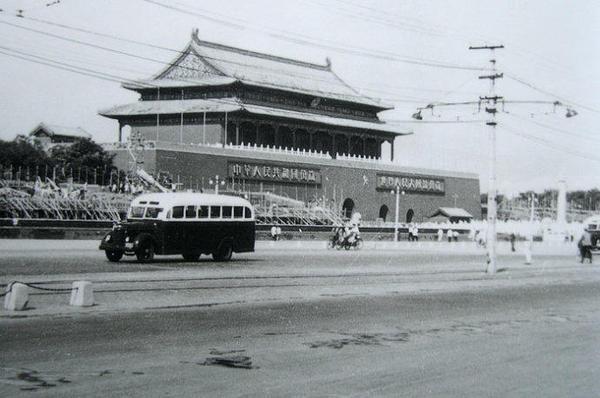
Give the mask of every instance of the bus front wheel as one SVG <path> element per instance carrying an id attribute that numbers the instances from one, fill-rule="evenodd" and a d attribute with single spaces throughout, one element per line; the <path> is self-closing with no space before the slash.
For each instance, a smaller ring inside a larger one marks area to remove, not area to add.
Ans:
<path id="1" fill-rule="evenodd" d="M 212 253 L 212 256 L 215 261 L 228 261 L 230 260 L 232 256 L 233 250 L 231 242 L 223 241 L 219 246 L 216 251 Z"/>
<path id="2" fill-rule="evenodd" d="M 118 262 L 123 256 L 123 252 L 119 251 L 115 251 L 107 250 L 105 252 L 107 259 L 111 262 Z"/>

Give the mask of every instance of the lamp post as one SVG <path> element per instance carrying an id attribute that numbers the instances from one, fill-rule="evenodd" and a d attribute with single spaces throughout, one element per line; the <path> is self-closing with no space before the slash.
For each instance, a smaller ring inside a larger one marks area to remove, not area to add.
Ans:
<path id="1" fill-rule="evenodd" d="M 400 188 L 398 184 L 393 191 L 392 189 L 392 193 L 395 193 L 396 197 L 395 204 L 395 214 L 394 235 L 394 242 L 398 242 L 399 216 L 399 208 L 400 194 L 404 195 L 405 193 L 404 191 L 400 191 Z"/>
<path id="2" fill-rule="evenodd" d="M 219 185 L 223 186 L 225 185 L 225 181 L 220 179 L 220 177 L 221 176 L 217 175 L 214 177 L 214 181 L 211 177 L 211 179 L 209 179 L 209 184 L 215 186 L 215 194 L 219 195 Z"/>

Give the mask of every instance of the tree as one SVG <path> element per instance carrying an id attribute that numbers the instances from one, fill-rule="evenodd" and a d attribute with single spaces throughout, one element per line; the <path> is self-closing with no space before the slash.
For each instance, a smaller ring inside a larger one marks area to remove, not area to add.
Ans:
<path id="1" fill-rule="evenodd" d="M 112 163 L 115 155 L 108 154 L 101 146 L 89 139 L 77 139 L 72 145 L 66 146 L 57 146 L 52 149 L 50 155 L 54 162 L 65 170 L 65 177 L 71 176 L 76 177 L 79 182 L 85 181 L 92 183 L 103 181 L 109 176 L 113 168 Z"/>

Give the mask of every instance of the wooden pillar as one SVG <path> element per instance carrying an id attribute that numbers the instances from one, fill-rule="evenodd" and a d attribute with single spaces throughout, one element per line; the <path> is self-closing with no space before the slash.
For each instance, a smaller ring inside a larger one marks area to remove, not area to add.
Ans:
<path id="1" fill-rule="evenodd" d="M 393 138 L 389 141 L 390 143 L 390 154 L 391 160 L 393 163 L 394 159 L 394 140 Z"/>
<path id="2" fill-rule="evenodd" d="M 307 131 L 309 135 L 309 149 L 310 151 L 314 150 L 313 143 L 313 138 L 315 131 L 314 129 L 307 129 Z"/>
<path id="3" fill-rule="evenodd" d="M 123 125 L 119 120 L 118 140 L 118 142 L 121 143 L 122 141 L 122 133 Z"/>
<path id="4" fill-rule="evenodd" d="M 255 144 L 258 145 L 260 141 L 259 136 L 259 128 L 260 122 L 255 122 Z"/>
<path id="5" fill-rule="evenodd" d="M 239 145 L 240 144 L 239 137 L 239 129 L 240 123 L 238 119 L 235 124 L 235 145 Z"/>
<path id="6" fill-rule="evenodd" d="M 361 155 L 365 157 L 367 156 L 367 151 L 366 138 L 363 134 L 362 139 L 362 153 Z"/>
<path id="7" fill-rule="evenodd" d="M 271 125 L 274 131 L 274 147 L 278 147 L 280 144 L 279 127 L 281 127 L 277 124 L 273 124 Z"/>
<path id="8" fill-rule="evenodd" d="M 351 153 L 351 147 L 352 139 L 353 135 L 350 135 L 346 134 L 347 146 L 347 155 L 350 155 Z"/>
<path id="9" fill-rule="evenodd" d="M 330 133 L 330 134 L 332 138 L 331 143 L 332 141 L 332 147 L 331 152 L 332 158 L 336 158 L 337 153 L 336 150 L 336 144 L 335 140 L 336 134 L 334 133 Z"/>

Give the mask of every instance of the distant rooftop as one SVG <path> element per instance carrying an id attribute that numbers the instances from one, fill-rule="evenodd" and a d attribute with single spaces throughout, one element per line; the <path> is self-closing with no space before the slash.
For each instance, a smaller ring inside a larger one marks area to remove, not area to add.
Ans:
<path id="1" fill-rule="evenodd" d="M 49 124 L 42 122 L 33 129 L 29 134 L 31 136 L 36 136 L 42 132 L 46 133 L 49 136 L 63 136 L 70 137 L 87 138 L 91 139 L 93 137 L 89 133 L 80 127 L 71 127 L 52 124 Z"/>

